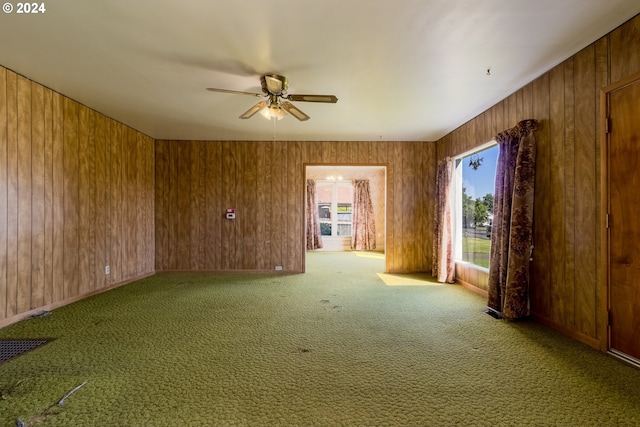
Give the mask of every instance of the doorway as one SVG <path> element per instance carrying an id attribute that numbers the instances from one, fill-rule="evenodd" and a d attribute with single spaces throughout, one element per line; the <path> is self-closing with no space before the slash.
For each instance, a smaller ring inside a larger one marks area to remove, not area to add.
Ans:
<path id="1" fill-rule="evenodd" d="M 640 74 L 634 78 L 608 88 L 607 95 L 607 106 L 609 125 L 606 166 L 607 174 L 607 186 L 608 282 L 609 352 L 619 358 L 640 367 L 640 296 L 640 230 L 637 211 L 637 202 L 640 197 L 640 124 L 637 107 L 640 103 Z"/>
<path id="2" fill-rule="evenodd" d="M 368 180 L 369 184 L 374 214 L 376 234 L 376 252 L 384 254 L 386 241 L 386 166 L 316 165 L 306 165 L 306 179 L 314 180 L 316 184 L 318 215 L 318 220 L 321 230 L 322 248 L 314 250 L 321 252 L 351 251 L 351 211 L 353 194 L 352 184 L 353 180 Z M 305 211 L 305 223 L 308 218 Z"/>

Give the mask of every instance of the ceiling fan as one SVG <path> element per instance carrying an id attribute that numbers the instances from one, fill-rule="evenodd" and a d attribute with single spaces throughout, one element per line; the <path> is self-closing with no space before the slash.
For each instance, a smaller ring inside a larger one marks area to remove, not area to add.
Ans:
<path id="1" fill-rule="evenodd" d="M 269 119 L 273 118 L 277 120 L 281 119 L 289 113 L 299 120 L 304 121 L 308 120 L 310 117 L 288 101 L 293 101 L 329 103 L 336 103 L 338 99 L 335 95 L 312 95 L 288 94 L 288 81 L 286 77 L 275 74 L 266 74 L 261 76 L 262 93 L 248 92 L 214 88 L 207 88 L 208 91 L 256 96 L 266 98 L 253 106 L 238 118 L 247 119 L 259 112 L 264 116 Z"/>

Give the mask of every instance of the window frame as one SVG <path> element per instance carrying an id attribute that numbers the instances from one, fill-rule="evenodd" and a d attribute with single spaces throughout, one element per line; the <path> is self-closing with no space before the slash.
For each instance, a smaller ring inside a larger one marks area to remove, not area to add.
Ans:
<path id="1" fill-rule="evenodd" d="M 354 188 L 352 180 L 341 180 L 316 180 L 316 188 L 318 193 L 318 186 L 331 186 L 331 213 L 330 217 L 331 231 L 331 235 L 322 235 L 322 238 L 351 238 L 351 233 L 353 229 L 353 194 Z M 350 205 L 351 207 L 351 219 L 348 221 L 340 220 L 338 213 L 338 206 L 343 203 L 338 201 L 338 187 L 340 186 L 349 187 L 351 195 Z M 351 232 L 347 235 L 338 235 L 339 224 L 349 224 Z M 320 203 L 327 203 L 324 201 L 321 202 L 317 197 L 316 205 L 318 212 L 318 219 L 319 223 L 327 223 L 326 218 L 320 218 Z"/>
<path id="2" fill-rule="evenodd" d="M 454 262 L 464 264 L 488 272 L 488 268 L 477 264 L 472 261 L 463 259 L 463 240 L 464 236 L 463 217 L 463 205 L 462 200 L 464 180 L 463 179 L 463 159 L 475 154 L 479 154 L 486 150 L 498 146 L 497 140 L 494 139 L 477 146 L 453 158 L 454 164 L 452 182 L 450 191 L 452 216 L 452 224 L 453 254 Z M 494 173 L 494 181 L 495 179 L 495 171 Z"/>

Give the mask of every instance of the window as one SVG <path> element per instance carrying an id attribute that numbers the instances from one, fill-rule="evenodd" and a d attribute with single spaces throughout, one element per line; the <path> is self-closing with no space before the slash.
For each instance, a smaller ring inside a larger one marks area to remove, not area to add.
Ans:
<path id="1" fill-rule="evenodd" d="M 455 229 L 455 258 L 488 269 L 489 265 L 492 222 L 493 216 L 493 196 L 497 158 L 499 150 L 497 145 L 494 141 L 483 146 L 477 151 L 464 155 L 456 160 L 454 177 Z"/>
<path id="2" fill-rule="evenodd" d="M 316 185 L 319 221 L 322 236 L 346 237 L 351 236 L 352 216 L 353 187 L 351 181 L 318 181 Z"/>

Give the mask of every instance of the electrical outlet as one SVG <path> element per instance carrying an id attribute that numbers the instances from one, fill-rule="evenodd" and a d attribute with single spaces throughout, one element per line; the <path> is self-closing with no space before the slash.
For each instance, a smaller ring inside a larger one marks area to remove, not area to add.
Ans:
<path id="1" fill-rule="evenodd" d="M 107 265 L 105 267 L 105 275 L 109 275 L 110 273 L 110 267 L 111 266 Z"/>
<path id="2" fill-rule="evenodd" d="M 282 271 L 283 267 L 282 269 L 282 266 L 275 266 L 275 270 L 278 271 Z"/>

